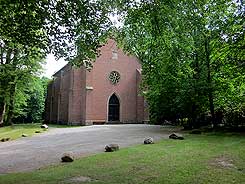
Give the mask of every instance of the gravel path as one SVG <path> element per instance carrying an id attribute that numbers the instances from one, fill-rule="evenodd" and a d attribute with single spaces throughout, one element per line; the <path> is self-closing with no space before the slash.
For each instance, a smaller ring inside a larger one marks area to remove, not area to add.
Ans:
<path id="1" fill-rule="evenodd" d="M 103 152 L 106 144 L 114 143 L 119 144 L 120 147 L 126 147 L 137 144 L 142 144 L 144 138 L 149 136 L 154 138 L 154 140 L 159 140 L 164 138 L 168 138 L 169 134 L 174 131 L 178 131 L 176 128 L 142 124 L 138 125 L 132 125 L 100 125 L 70 128 L 55 128 L 51 129 L 46 133 L 36 135 L 32 137 L 22 138 L 18 140 L 14 141 L 0 143 L 0 174 L 16 172 L 23 172 L 38 169 L 50 165 L 60 163 L 60 158 L 64 152 L 71 151 L 75 154 L 75 157 L 80 157 L 97 153 Z"/>

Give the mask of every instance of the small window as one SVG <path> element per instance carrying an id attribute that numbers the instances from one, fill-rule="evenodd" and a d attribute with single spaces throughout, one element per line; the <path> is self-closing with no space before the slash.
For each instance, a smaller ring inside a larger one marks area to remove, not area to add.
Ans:
<path id="1" fill-rule="evenodd" d="M 112 59 L 118 59 L 118 54 L 116 50 L 113 50 L 112 53 Z"/>

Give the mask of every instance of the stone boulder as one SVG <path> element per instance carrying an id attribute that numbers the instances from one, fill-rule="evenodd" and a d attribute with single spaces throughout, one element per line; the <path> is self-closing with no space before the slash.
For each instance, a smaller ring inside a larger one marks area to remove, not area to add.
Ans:
<path id="1" fill-rule="evenodd" d="M 38 130 L 36 131 L 34 132 L 36 133 L 40 133 L 42 132 Z"/>
<path id="2" fill-rule="evenodd" d="M 144 144 L 154 144 L 154 141 L 152 137 L 149 137 L 144 139 Z"/>
<path id="3" fill-rule="evenodd" d="M 42 123 L 41 128 L 46 129 L 48 129 L 48 125 L 44 124 L 43 125 Z"/>
<path id="4" fill-rule="evenodd" d="M 74 156 L 72 152 L 66 152 L 68 153 L 64 153 L 61 158 L 62 162 L 73 162 L 74 160 Z"/>
<path id="5" fill-rule="evenodd" d="M 183 140 L 185 138 L 181 135 L 176 133 L 174 133 L 170 135 L 169 138 L 172 139 Z"/>
<path id="6" fill-rule="evenodd" d="M 28 135 L 26 134 L 22 134 L 22 137 L 28 137 Z"/>
<path id="7" fill-rule="evenodd" d="M 113 152 L 119 150 L 119 145 L 117 144 L 109 144 L 105 146 L 105 152 Z"/>

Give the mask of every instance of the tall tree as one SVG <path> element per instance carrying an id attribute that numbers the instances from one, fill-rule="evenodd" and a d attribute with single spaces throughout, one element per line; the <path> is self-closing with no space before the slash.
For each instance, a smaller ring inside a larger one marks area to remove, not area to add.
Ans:
<path id="1" fill-rule="evenodd" d="M 39 78 L 41 77 L 33 77 L 31 81 L 30 79 L 28 84 L 27 81 L 25 85 L 26 85 L 24 93 L 17 93 L 20 97 L 16 98 L 17 100 L 16 104 L 15 105 L 15 117 L 13 120 L 14 123 L 19 123 L 23 122 L 28 123 L 38 122 L 42 122 L 44 119 L 43 114 L 44 116 L 46 94 L 47 90 L 47 86 L 50 81 L 51 80 L 45 77 Z M 24 99 L 25 103 L 19 103 L 19 99 L 20 100 Z M 23 90 L 19 91 L 22 92 L 22 91 Z"/>
<path id="2" fill-rule="evenodd" d="M 8 125 L 12 123 L 12 119 L 14 115 L 14 109 L 15 105 L 16 95 L 24 92 L 27 84 L 37 73 L 41 69 L 41 65 L 43 56 L 39 49 L 34 47 L 29 49 L 24 48 L 20 45 L 17 46 L 15 45 L 3 43 L 1 46 L 3 52 L 1 53 L 3 57 L 2 58 L 0 68 L 0 94 L 2 101 L 3 106 L 1 114 L 2 120 L 1 118 L 1 123 Z M 20 99 L 19 103 L 22 100 Z"/>
<path id="3" fill-rule="evenodd" d="M 107 12 L 104 6 L 99 6 L 102 2 L 96 1 L 81 0 L 76 2 L 71 0 L 51 1 L 42 0 L 38 1 L 7 0 L 5 1 L 0 1 L 0 56 L 1 60 L 0 67 L 0 92 L 0 111 L 1 123 L 10 124 L 13 116 L 16 92 L 23 81 L 22 77 L 27 75 L 31 76 L 40 69 L 40 63 L 47 53 L 53 52 L 58 57 L 64 57 L 69 61 L 75 64 L 89 64 L 92 59 L 96 57 L 97 53 L 97 49 L 100 45 L 100 42 L 103 41 L 110 22 L 107 16 Z"/>

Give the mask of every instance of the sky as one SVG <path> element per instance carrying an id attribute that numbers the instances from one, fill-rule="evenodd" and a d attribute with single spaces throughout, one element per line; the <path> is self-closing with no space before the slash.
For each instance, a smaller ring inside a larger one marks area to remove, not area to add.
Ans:
<path id="1" fill-rule="evenodd" d="M 57 61 L 56 62 L 54 55 L 52 54 L 48 54 L 46 59 L 46 63 L 47 64 L 43 65 L 44 70 L 43 72 L 43 76 L 50 78 L 52 78 L 52 75 L 59 70 L 64 66 L 68 63 L 67 62 L 63 60 L 65 59 L 61 59 Z"/>

